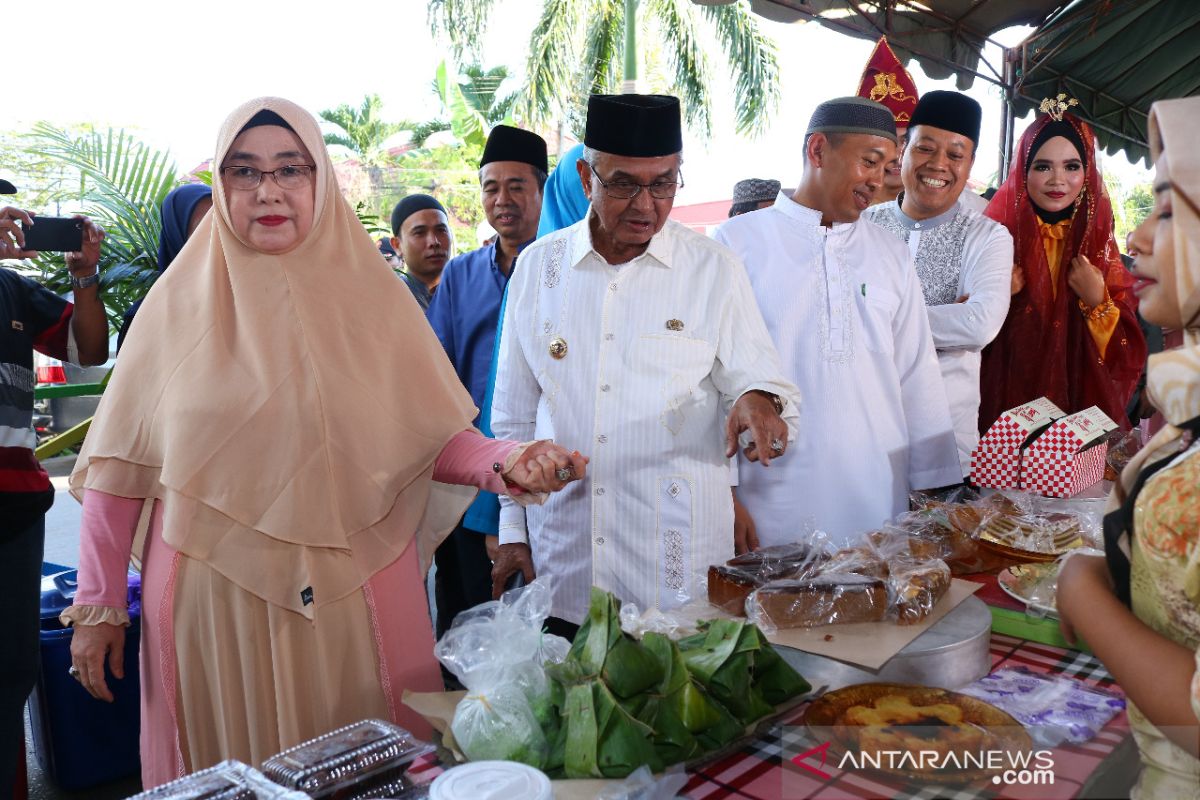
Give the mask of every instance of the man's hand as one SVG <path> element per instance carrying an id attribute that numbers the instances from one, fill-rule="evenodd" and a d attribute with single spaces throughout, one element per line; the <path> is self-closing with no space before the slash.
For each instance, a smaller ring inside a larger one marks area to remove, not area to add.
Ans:
<path id="1" fill-rule="evenodd" d="M 500 544 L 498 556 L 494 563 L 491 575 L 492 581 L 492 593 L 493 599 L 499 599 L 505 590 L 505 584 L 512 574 L 519 571 L 523 572 L 527 584 L 532 582 L 536 576 L 534 569 L 529 545 L 524 543 Z"/>
<path id="2" fill-rule="evenodd" d="M 747 552 L 755 550 L 759 547 L 759 542 L 754 521 L 747 509 L 737 500 L 736 492 L 731 489 L 734 512 L 734 525 L 735 555 L 740 555 Z"/>
<path id="3" fill-rule="evenodd" d="M 80 251 L 66 253 L 65 258 L 68 269 L 73 276 L 81 278 L 95 274 L 99 260 L 101 244 L 105 236 L 103 229 L 83 215 L 75 215 L 75 219 L 81 221 L 83 227 L 82 234 L 82 246 Z"/>
<path id="4" fill-rule="evenodd" d="M 1089 261 L 1085 255 L 1077 255 L 1072 260 L 1067 279 L 1069 286 L 1084 304 L 1090 308 L 1094 308 L 1103 304 L 1105 296 L 1105 286 L 1103 272 Z"/>
<path id="5" fill-rule="evenodd" d="M 1025 275 L 1022 267 L 1014 263 L 1013 267 L 1010 288 L 1010 294 L 1014 296 L 1023 290 L 1025 286 Z"/>
<path id="6" fill-rule="evenodd" d="M 772 458 L 783 456 L 788 444 L 788 428 L 776 409 L 775 404 L 765 392 L 753 390 L 745 393 L 738 399 L 731 410 L 726 427 L 726 457 L 732 457 L 737 449 L 739 435 L 749 429 L 751 436 L 751 444 L 745 448 L 744 453 L 748 460 L 761 462 L 764 467 L 769 465 Z"/>
<path id="7" fill-rule="evenodd" d="M 499 556 L 499 539 L 498 535 L 485 535 L 485 547 L 488 560 L 494 563 Z"/>
<path id="8" fill-rule="evenodd" d="M 85 690 L 94 697 L 111 703 L 114 699 L 105 679 L 105 665 L 106 661 L 114 677 L 122 680 L 124 676 L 123 663 L 125 632 L 124 626 L 101 623 L 96 625 L 75 624 L 70 646 L 72 664 L 78 671 L 78 679 Z"/>
<path id="9" fill-rule="evenodd" d="M 506 482 L 514 484 L 528 492 L 537 493 L 558 491 L 571 482 L 585 477 L 589 459 L 577 451 L 571 452 L 549 440 L 535 442 L 524 451 L 513 466 L 502 475 Z M 559 477 L 559 470 L 567 470 L 565 479 Z"/>
<path id="10" fill-rule="evenodd" d="M 0 209 L 0 259 L 24 259 L 37 257 L 37 251 L 24 250 L 24 233 L 21 226 L 17 224 L 18 219 L 25 225 L 32 225 L 33 221 L 29 212 L 9 206 Z"/>

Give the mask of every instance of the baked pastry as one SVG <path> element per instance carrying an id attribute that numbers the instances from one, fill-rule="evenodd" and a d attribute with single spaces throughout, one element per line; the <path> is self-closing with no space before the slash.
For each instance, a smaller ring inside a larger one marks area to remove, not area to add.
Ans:
<path id="1" fill-rule="evenodd" d="M 888 564 L 873 548 L 866 546 L 846 547 L 834 553 L 822 566 L 821 573 L 851 573 L 884 579 L 888 574 Z"/>
<path id="2" fill-rule="evenodd" d="M 823 573 L 815 577 L 797 581 L 776 581 L 755 590 L 746 602 L 748 616 L 769 622 L 778 628 L 812 627 L 830 624 L 879 621 L 883 619 L 888 603 L 887 587 L 883 579 L 851 573 Z"/>
<path id="3" fill-rule="evenodd" d="M 932 560 L 899 565 L 894 565 L 889 582 L 897 612 L 897 624 L 908 625 L 920 623 L 930 614 L 937 603 L 948 592 L 951 581 L 951 573 L 949 567 L 941 560 Z"/>
<path id="4" fill-rule="evenodd" d="M 722 565 L 711 565 L 708 570 L 708 596 L 710 603 L 731 614 L 745 615 L 745 601 L 749 594 L 757 588 L 775 580 L 786 579 L 801 579 L 816 573 L 824 560 L 824 555 L 809 549 L 807 545 L 796 543 L 763 548 L 739 555 Z"/>

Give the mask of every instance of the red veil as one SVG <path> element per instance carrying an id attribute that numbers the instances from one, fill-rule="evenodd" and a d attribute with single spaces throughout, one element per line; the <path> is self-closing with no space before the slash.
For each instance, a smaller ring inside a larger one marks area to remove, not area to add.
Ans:
<path id="1" fill-rule="evenodd" d="M 1015 165 L 984 213 L 1005 226 L 1013 236 L 1015 260 L 1023 269 L 1026 283 L 1022 291 L 1013 296 L 1009 314 L 997 338 L 982 352 L 979 428 L 984 431 L 1008 409 L 1045 395 L 1068 414 L 1096 405 L 1123 428 L 1129 427 L 1125 409 L 1146 362 L 1146 344 L 1136 316 L 1137 301 L 1131 290 L 1133 280 L 1121 262 L 1115 239 L 1112 205 L 1099 172 L 1093 132 L 1085 122 L 1066 113 L 1063 118 L 1075 128 L 1085 146 L 1086 173 L 1082 201 L 1077 204 L 1065 244 L 1055 293 L 1034 209 L 1026 189 L 1026 172 L 1034 140 L 1052 118 L 1044 115 L 1031 124 L 1020 139 Z M 1121 313 L 1119 322 L 1102 357 L 1067 280 L 1071 259 L 1081 253 L 1103 272 L 1109 295 Z"/>

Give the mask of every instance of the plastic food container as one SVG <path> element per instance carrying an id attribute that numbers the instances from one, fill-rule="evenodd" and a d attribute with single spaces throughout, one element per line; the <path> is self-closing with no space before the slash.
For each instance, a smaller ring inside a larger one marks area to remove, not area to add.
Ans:
<path id="1" fill-rule="evenodd" d="M 369 719 L 336 730 L 287 750 L 266 760 L 261 767 L 267 776 L 281 785 L 304 792 L 317 800 L 373 796 L 362 790 L 382 784 L 391 785 L 403 778 L 403 773 L 413 760 L 433 750 L 434 746 L 416 739 L 405 729 L 386 721 Z"/>
<path id="2" fill-rule="evenodd" d="M 134 796 L 128 800 L 307 800 L 305 795 L 270 782 L 263 774 L 243 763 L 228 759 L 216 765 Z"/>
<path id="3" fill-rule="evenodd" d="M 549 778 L 539 770 L 521 763 L 506 761 L 481 761 L 464 764 L 446 771 L 435 779 L 430 790 L 430 800 L 542 800 L 553 800 L 553 791 Z"/>

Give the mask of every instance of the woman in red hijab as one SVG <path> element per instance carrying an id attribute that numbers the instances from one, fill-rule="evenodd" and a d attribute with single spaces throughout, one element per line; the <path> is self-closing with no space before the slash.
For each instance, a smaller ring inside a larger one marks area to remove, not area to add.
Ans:
<path id="1" fill-rule="evenodd" d="M 1010 312 L 998 337 L 982 352 L 980 430 L 984 433 L 1003 411 L 1045 395 L 1069 414 L 1096 405 L 1123 428 L 1130 427 L 1124 410 L 1146 361 L 1146 345 L 1136 317 L 1136 300 L 1131 290 L 1132 278 L 1123 267 L 1115 241 L 1112 206 L 1097 165 L 1093 131 L 1084 121 L 1062 112 L 1038 118 L 1022 135 L 1014 168 L 984 213 L 1007 227 L 1014 240 L 1013 294 Z"/>

